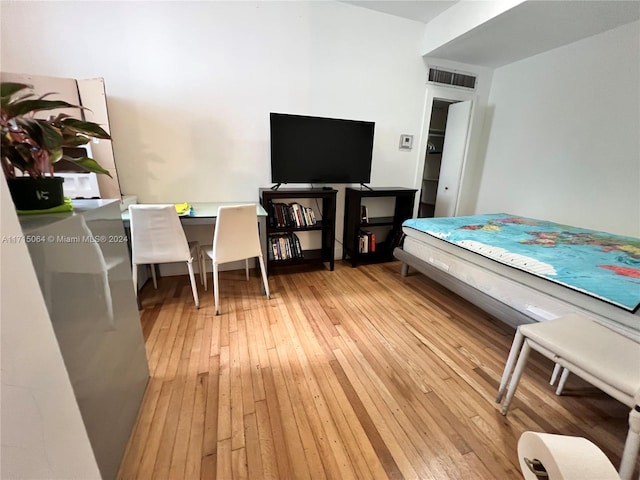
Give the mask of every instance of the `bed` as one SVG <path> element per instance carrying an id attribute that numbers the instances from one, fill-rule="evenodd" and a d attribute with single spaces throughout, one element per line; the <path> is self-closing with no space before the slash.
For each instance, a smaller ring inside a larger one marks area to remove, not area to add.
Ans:
<path id="1" fill-rule="evenodd" d="M 554 318 L 571 313 L 580 313 L 633 337 L 640 336 L 640 239 L 553 223 L 547 221 L 501 213 L 476 216 L 409 219 L 403 223 L 404 238 L 401 246 L 394 250 L 394 256 L 403 262 L 401 275 L 408 275 L 409 266 L 428 276 L 470 301 L 497 318 L 513 326 Z"/>

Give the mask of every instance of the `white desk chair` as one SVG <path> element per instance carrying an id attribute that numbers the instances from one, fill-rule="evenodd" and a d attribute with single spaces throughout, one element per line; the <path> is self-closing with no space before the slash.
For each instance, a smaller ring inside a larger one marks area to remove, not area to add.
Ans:
<path id="1" fill-rule="evenodd" d="M 155 264 L 182 262 L 187 263 L 192 291 L 196 307 L 199 308 L 199 299 L 196 286 L 192 262 L 194 258 L 199 259 L 201 258 L 198 242 L 188 242 L 174 205 L 129 205 L 132 258 L 132 271 L 134 288 L 137 296 L 137 265 L 150 265 L 154 287 L 157 289 L 157 281 L 155 271 Z M 199 268 L 202 281 L 205 279 L 203 266 L 201 262 Z"/>
<path id="2" fill-rule="evenodd" d="M 247 279 L 249 281 L 249 271 L 248 262 L 249 258 L 258 257 L 266 296 L 270 299 L 270 294 L 260 242 L 255 204 L 235 206 L 223 206 L 219 208 L 214 232 L 213 245 L 202 248 L 202 252 L 213 262 L 213 273 L 215 314 L 219 316 L 219 291 L 218 268 L 221 264 L 245 259 L 245 268 Z M 207 289 L 206 276 L 205 277 L 205 290 Z"/>

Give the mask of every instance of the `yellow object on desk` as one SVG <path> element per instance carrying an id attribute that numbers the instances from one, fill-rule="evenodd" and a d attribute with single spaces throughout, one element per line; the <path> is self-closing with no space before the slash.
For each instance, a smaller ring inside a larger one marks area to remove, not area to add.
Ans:
<path id="1" fill-rule="evenodd" d="M 184 203 L 175 204 L 175 208 L 178 215 L 187 215 L 190 213 L 192 206 L 186 202 Z"/>
<path id="2" fill-rule="evenodd" d="M 52 213 L 60 213 L 73 212 L 73 207 L 71 198 L 67 197 L 64 197 L 64 203 L 61 205 L 47 209 L 31 210 L 16 210 L 17 215 L 32 215 Z"/>

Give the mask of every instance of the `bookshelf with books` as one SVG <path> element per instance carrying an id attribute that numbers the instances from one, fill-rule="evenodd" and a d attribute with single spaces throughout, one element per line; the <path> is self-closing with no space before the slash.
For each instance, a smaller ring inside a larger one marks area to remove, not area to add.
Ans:
<path id="1" fill-rule="evenodd" d="M 335 220 L 337 190 L 320 188 L 294 189 L 281 188 L 275 189 L 261 188 L 260 193 L 260 202 L 268 213 L 267 224 L 266 246 L 268 267 L 270 273 L 273 267 L 279 267 L 306 264 L 328 263 L 330 270 L 334 270 Z M 319 248 L 305 248 L 305 240 L 309 235 L 320 238 L 312 238 Z"/>
<path id="2" fill-rule="evenodd" d="M 400 188 L 375 188 L 369 189 L 345 188 L 345 207 L 343 237 L 343 260 L 349 259 L 354 267 L 360 262 L 381 262 L 393 260 L 393 250 L 398 244 L 402 235 L 401 225 L 403 221 L 413 216 L 413 212 L 416 189 Z M 375 198 L 377 203 L 379 198 L 388 199 L 387 205 L 390 215 L 376 216 L 365 202 Z"/>

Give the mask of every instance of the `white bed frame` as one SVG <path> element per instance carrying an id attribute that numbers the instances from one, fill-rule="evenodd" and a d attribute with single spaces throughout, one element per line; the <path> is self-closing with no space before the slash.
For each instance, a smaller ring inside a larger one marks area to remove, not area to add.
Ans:
<path id="1" fill-rule="evenodd" d="M 515 268 L 507 266 L 478 254 L 413 229 L 404 228 L 405 237 L 403 246 L 394 250 L 394 256 L 403 263 L 401 274 L 406 277 L 410 266 L 473 303 L 491 315 L 512 326 L 555 318 L 572 313 L 578 313 L 608 326 L 628 336 L 636 338 L 640 337 L 640 310 L 635 314 L 596 298 Z"/>

